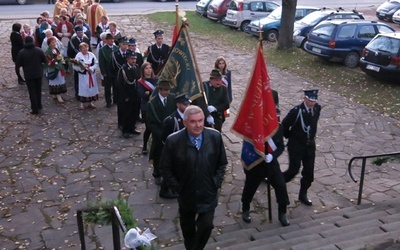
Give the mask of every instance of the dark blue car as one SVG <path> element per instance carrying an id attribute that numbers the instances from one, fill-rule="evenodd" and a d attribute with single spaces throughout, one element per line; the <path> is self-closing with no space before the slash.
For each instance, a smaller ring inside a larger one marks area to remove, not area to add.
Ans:
<path id="1" fill-rule="evenodd" d="M 295 22 L 294 26 L 293 39 L 295 46 L 303 48 L 307 37 L 309 33 L 316 25 L 325 20 L 344 19 L 364 19 L 363 15 L 354 10 L 352 11 L 347 11 L 341 8 L 337 9 L 323 8 L 313 12 L 309 14 L 300 20 Z"/>
<path id="2" fill-rule="evenodd" d="M 394 32 L 394 29 L 386 24 L 374 21 L 360 20 L 332 20 L 328 21 L 323 21 L 318 25 L 309 33 L 307 42 L 305 44 L 304 49 L 309 53 L 316 56 L 329 60 L 343 62 L 344 65 L 350 68 L 354 68 L 358 66 L 359 61 L 363 48 L 379 33 L 387 33 Z"/>

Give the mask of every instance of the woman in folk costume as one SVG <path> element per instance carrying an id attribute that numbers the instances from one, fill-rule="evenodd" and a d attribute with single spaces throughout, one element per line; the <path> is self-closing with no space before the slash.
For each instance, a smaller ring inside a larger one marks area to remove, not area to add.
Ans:
<path id="1" fill-rule="evenodd" d="M 117 25 L 116 22 L 112 21 L 110 22 L 109 23 L 109 30 L 108 30 L 111 35 L 112 35 L 114 39 L 114 43 L 117 45 L 118 45 L 118 41 L 122 36 L 121 32 L 117 29 Z"/>
<path id="2" fill-rule="evenodd" d="M 222 84 L 226 86 L 227 88 L 229 103 L 231 103 L 233 99 L 232 94 L 231 75 L 231 70 L 227 69 L 227 64 L 225 58 L 221 56 L 220 56 L 216 59 L 214 67 L 217 69 L 219 69 L 222 75 Z M 230 113 L 229 109 L 226 109 L 224 113 L 225 116 L 228 117 Z"/>
<path id="3" fill-rule="evenodd" d="M 92 108 L 96 108 L 93 102 L 98 100 L 98 86 L 95 74 L 94 75 L 95 71 L 98 67 L 98 61 L 94 54 L 89 51 L 89 45 L 83 41 L 79 46 L 80 51 L 75 57 L 75 61 L 73 64 L 73 68 L 78 72 L 79 90 L 78 95 L 80 103 L 80 108 L 81 110 L 85 109 L 84 103 L 89 103 L 88 107 Z"/>
<path id="4" fill-rule="evenodd" d="M 104 32 L 108 31 L 109 29 L 108 17 L 106 16 L 102 16 L 101 19 L 100 23 L 97 25 L 95 30 L 91 32 L 95 32 L 95 36 L 97 37 L 97 44 L 101 42 L 101 40 L 100 35 Z"/>
<path id="5" fill-rule="evenodd" d="M 88 7 L 86 15 L 87 15 L 87 21 L 92 32 L 92 35 L 93 37 L 96 30 L 96 26 L 100 23 L 102 15 L 103 16 L 107 16 L 107 14 L 103 7 L 99 4 L 100 0 L 94 0 L 94 2 L 92 5 Z"/>
<path id="6" fill-rule="evenodd" d="M 32 37 L 33 39 L 34 37 L 34 32 L 31 28 L 29 24 L 25 23 L 23 26 L 23 28 L 21 32 L 21 35 L 24 42 L 25 42 L 25 38 L 28 36 Z"/>
<path id="7" fill-rule="evenodd" d="M 65 83 L 65 77 L 66 73 L 63 65 L 64 59 L 61 53 L 57 47 L 57 37 L 49 37 L 47 40 L 48 47 L 45 53 L 48 62 L 47 77 L 49 80 L 49 93 L 55 97 L 52 98 L 56 99 L 60 103 L 65 103 L 60 94 L 68 92 Z"/>
<path id="8" fill-rule="evenodd" d="M 145 125 L 146 127 L 143 136 L 143 145 L 142 152 L 145 156 L 147 153 L 147 143 L 151 134 L 150 128 L 147 124 L 146 119 L 146 112 L 147 102 L 148 102 L 153 90 L 154 90 L 157 82 L 157 80 L 155 77 L 154 72 L 150 63 L 146 62 L 142 64 L 141 69 L 141 77 L 138 81 L 138 85 L 137 90 L 138 88 L 139 97 L 141 98 L 141 102 L 140 106 L 142 121 L 145 121 Z"/>

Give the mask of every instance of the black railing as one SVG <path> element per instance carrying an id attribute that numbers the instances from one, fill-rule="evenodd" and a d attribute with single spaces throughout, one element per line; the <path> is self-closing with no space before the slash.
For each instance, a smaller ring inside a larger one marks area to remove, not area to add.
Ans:
<path id="1" fill-rule="evenodd" d="M 106 207 L 102 206 L 104 207 L 95 207 L 85 208 L 77 210 L 77 219 L 79 236 L 81 244 L 81 250 L 86 250 L 85 239 L 84 229 L 83 214 L 85 212 L 90 212 L 97 211 L 101 209 L 105 210 L 109 210 L 109 211 L 111 215 L 111 222 L 112 228 L 113 242 L 114 250 L 121 250 L 120 235 L 119 229 L 126 233 L 126 229 L 125 225 L 122 220 L 118 210 L 116 206 L 110 206 Z"/>
<path id="2" fill-rule="evenodd" d="M 360 205 L 361 203 L 363 187 L 364 183 L 364 179 L 366 164 L 366 160 L 371 158 L 388 157 L 398 155 L 400 155 L 400 151 L 396 153 L 383 154 L 375 155 L 361 156 L 357 157 L 353 157 L 350 161 L 348 165 L 348 171 L 351 178 L 354 182 L 359 182 L 353 177 L 352 170 L 352 164 L 355 160 L 362 159 L 362 165 L 361 169 L 360 182 L 358 196 L 357 205 Z"/>

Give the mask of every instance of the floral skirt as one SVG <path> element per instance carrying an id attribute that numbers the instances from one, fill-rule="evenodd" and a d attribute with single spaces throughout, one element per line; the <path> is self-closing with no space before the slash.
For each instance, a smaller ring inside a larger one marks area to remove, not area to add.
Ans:
<path id="1" fill-rule="evenodd" d="M 67 92 L 67 88 L 65 82 L 65 78 L 62 76 L 61 71 L 59 71 L 57 76 L 55 79 L 51 80 L 49 80 L 49 92 L 51 95 L 55 95 L 65 93 Z"/>
<path id="2" fill-rule="evenodd" d="M 98 95 L 93 96 L 89 97 L 79 96 L 79 101 L 83 103 L 88 102 L 90 102 L 98 100 Z"/>

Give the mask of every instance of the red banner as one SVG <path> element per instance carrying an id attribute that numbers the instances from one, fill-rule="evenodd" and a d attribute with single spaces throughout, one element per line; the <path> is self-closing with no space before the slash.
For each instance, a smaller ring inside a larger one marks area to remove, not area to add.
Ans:
<path id="1" fill-rule="evenodd" d="M 255 152 L 263 158 L 265 154 L 265 141 L 269 138 L 274 135 L 278 128 L 278 120 L 270 84 L 268 73 L 264 59 L 261 44 L 259 43 L 252 75 L 236 119 L 231 129 L 243 136 L 243 139 L 253 145 Z"/>

